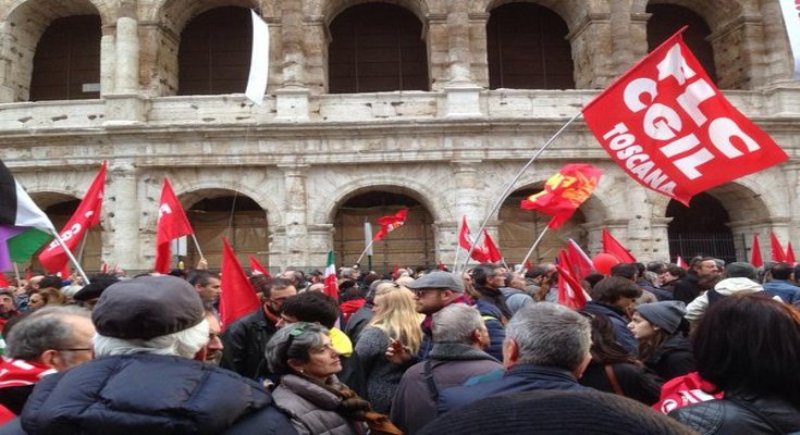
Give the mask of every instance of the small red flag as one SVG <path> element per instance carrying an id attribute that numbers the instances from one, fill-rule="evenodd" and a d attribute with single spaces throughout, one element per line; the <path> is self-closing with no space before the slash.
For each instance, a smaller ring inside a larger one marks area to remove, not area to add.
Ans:
<path id="1" fill-rule="evenodd" d="M 104 161 L 98 173 L 91 184 L 79 206 L 59 234 L 67 248 L 74 251 L 80 242 L 85 236 L 90 228 L 100 223 L 102 203 L 104 192 L 107 169 L 107 162 Z M 38 258 L 43 267 L 50 273 L 56 273 L 62 271 L 68 263 L 69 259 L 63 248 L 54 239 L 41 253 Z"/>
<path id="2" fill-rule="evenodd" d="M 466 216 L 462 216 L 462 222 L 459 234 L 459 246 L 463 249 L 468 252 L 472 249 L 472 253 L 471 258 L 480 263 L 490 263 L 489 254 L 483 247 L 477 246 L 473 249 L 472 248 L 474 242 L 471 236 L 470 230 L 467 223 Z"/>
<path id="3" fill-rule="evenodd" d="M 561 250 L 559 254 L 559 263 L 556 268 L 559 275 L 558 286 L 558 303 L 578 311 L 585 306 L 588 298 L 580 284 L 571 273 L 569 273 L 570 266 L 566 251 Z"/>
<path id="4" fill-rule="evenodd" d="M 270 273 L 260 262 L 255 256 L 249 255 L 249 262 L 252 274 L 259 274 L 264 275 L 267 277 L 271 277 Z"/>
<path id="5" fill-rule="evenodd" d="M 485 252 L 487 253 L 489 262 L 494 263 L 499 262 L 503 260 L 502 254 L 494 241 L 488 232 L 484 228 L 484 244 Z"/>
<path id="6" fill-rule="evenodd" d="M 583 108 L 585 121 L 597 139 L 615 162 L 631 177 L 645 187 L 675 199 L 687 206 L 692 196 L 740 177 L 757 172 L 787 160 L 788 156 L 770 137 L 730 104 L 715 86 L 696 58 L 684 43 L 681 36 L 684 27 L 639 62 Z"/>
<path id="7" fill-rule="evenodd" d="M 10 282 L 7 277 L 4 273 L 0 272 L 0 289 L 5 289 L 9 287 L 10 287 Z"/>
<path id="8" fill-rule="evenodd" d="M 569 238 L 567 246 L 567 257 L 570 263 L 571 267 L 570 271 L 575 278 L 582 279 L 594 271 L 594 265 L 592 261 L 589 257 L 575 241 Z"/>
<path id="9" fill-rule="evenodd" d="M 373 241 L 378 241 L 382 240 L 392 231 L 398 228 L 404 224 L 408 213 L 408 208 L 400 209 L 396 214 L 380 217 L 377 221 L 380 226 L 381 224 L 381 229 L 373 236 Z"/>
<path id="10" fill-rule="evenodd" d="M 552 218 L 548 225 L 549 228 L 554 229 L 558 228 L 570 219 L 579 206 L 590 197 L 602 175 L 602 171 L 589 164 L 567 164 L 555 175 L 549 178 L 545 184 L 543 191 L 533 195 L 520 202 L 521 209 L 534 210 L 551 216 Z"/>
<path id="11" fill-rule="evenodd" d="M 758 234 L 754 232 L 753 236 L 751 257 L 751 261 L 750 261 L 753 266 L 757 268 L 763 266 L 763 261 L 762 256 Z"/>
<path id="12" fill-rule="evenodd" d="M 786 251 L 785 262 L 789 264 L 794 265 L 797 263 L 791 242 L 790 240 L 787 245 Z"/>
<path id="13" fill-rule="evenodd" d="M 171 249 L 170 242 L 174 239 L 183 236 L 193 234 L 192 228 L 180 202 L 174 192 L 168 179 L 165 177 L 163 185 L 160 202 L 156 241 L 157 249 L 154 270 L 157 272 L 166 274 L 170 271 L 171 255 Z"/>
<path id="14" fill-rule="evenodd" d="M 774 262 L 786 262 L 786 256 L 785 252 L 782 247 L 779 240 L 773 231 L 770 233 L 771 251 L 771 260 Z"/>
<path id="15" fill-rule="evenodd" d="M 227 238 L 223 237 L 223 250 L 221 262 L 221 269 L 220 320 L 223 329 L 238 319 L 255 311 L 259 308 L 259 300 L 235 253 L 229 244 Z"/>
<path id="16" fill-rule="evenodd" d="M 676 259 L 676 263 L 678 267 L 682 268 L 684 270 L 688 270 L 689 268 L 689 266 L 687 262 L 679 255 L 678 255 Z"/>
<path id="17" fill-rule="evenodd" d="M 611 234 L 607 229 L 603 228 L 602 233 L 603 252 L 611 254 L 617 257 L 622 263 L 632 263 L 637 262 L 635 258 L 627 248 L 626 248 L 616 239 Z"/>

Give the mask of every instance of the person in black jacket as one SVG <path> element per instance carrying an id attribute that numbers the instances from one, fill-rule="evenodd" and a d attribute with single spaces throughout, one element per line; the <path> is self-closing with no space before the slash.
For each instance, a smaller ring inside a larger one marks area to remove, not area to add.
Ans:
<path id="1" fill-rule="evenodd" d="M 31 394 L 20 418 L 0 428 L 0 434 L 83 434 L 148 434 L 295 434 L 287 416 L 275 407 L 272 396 L 257 383 L 221 368 L 193 360 L 193 356 L 208 340 L 209 329 L 200 297 L 191 285 L 182 279 L 170 276 L 145 276 L 116 283 L 106 289 L 92 314 L 97 333 L 94 340 L 94 348 L 97 358 L 66 371 L 42 379 Z"/>
<path id="2" fill-rule="evenodd" d="M 712 383 L 724 394 L 724 398 L 691 405 L 672 411 L 669 415 L 702 434 L 748 435 L 794 433 L 800 431 L 800 377 L 797 372 L 797 361 L 800 354 L 800 311 L 793 307 L 773 300 L 759 293 L 726 297 L 711 306 L 693 334 L 693 347 L 700 376 Z"/>
<path id="3" fill-rule="evenodd" d="M 684 303 L 680 301 L 661 301 L 638 306 L 628 326 L 639 342 L 639 360 L 652 370 L 665 382 L 678 376 L 687 374 L 695 370 L 695 363 L 688 339 L 683 332 L 687 329 L 683 318 L 686 312 Z"/>
<path id="4" fill-rule="evenodd" d="M 243 376 L 262 382 L 268 376 L 268 369 L 264 357 L 266 344 L 277 329 L 276 324 L 280 318 L 280 310 L 285 300 L 297 294 L 297 289 L 286 280 L 279 278 L 274 278 L 271 282 L 266 293 L 262 297 L 265 301 L 262 307 L 254 313 L 240 319 L 228 326 L 221 337 L 224 347 L 222 360 L 219 366 L 234 371 Z"/>

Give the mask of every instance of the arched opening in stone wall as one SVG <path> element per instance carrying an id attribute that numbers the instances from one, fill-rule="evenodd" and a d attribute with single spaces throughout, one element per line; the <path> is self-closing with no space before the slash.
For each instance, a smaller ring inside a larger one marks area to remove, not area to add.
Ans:
<path id="1" fill-rule="evenodd" d="M 403 191 L 397 190 L 388 191 L 383 189 L 357 193 L 344 201 L 335 213 L 333 243 L 337 264 L 349 266 L 354 264 L 366 247 L 365 224 L 370 222 L 373 236 L 381 229 L 377 222 L 378 218 L 393 214 L 403 208 L 409 209 L 405 224 L 389 233 L 385 239 L 374 243 L 372 248 L 373 254 L 371 258 L 365 255 L 360 264 L 362 269 L 367 269 L 371 260 L 370 269 L 375 270 L 379 273 L 391 273 L 395 266 L 404 267 L 424 267 L 429 268 L 435 266 L 435 244 L 432 226 L 434 219 L 424 205 Z"/>
<path id="2" fill-rule="evenodd" d="M 34 58 L 30 92 L 30 101 L 86 99 L 100 98 L 100 50 L 101 24 L 99 15 L 82 15 L 56 19 L 49 25 L 39 41 Z"/>
<path id="3" fill-rule="evenodd" d="M 269 250 L 270 238 L 266 211 L 251 198 L 226 189 L 207 189 L 184 194 L 181 200 L 184 204 L 191 204 L 186 210 L 187 216 L 194 230 L 201 249 L 211 269 L 216 270 L 220 268 L 223 245 L 222 238 L 226 237 L 242 264 L 246 269 L 248 255 L 255 256 L 265 266 L 269 266 Z M 191 237 L 187 237 L 185 263 L 186 267 L 194 267 L 200 258 Z"/>
<path id="4" fill-rule="evenodd" d="M 708 25 L 700 15 L 684 7 L 671 4 L 648 4 L 646 11 L 651 14 L 647 27 L 648 51 L 651 51 L 682 27 L 688 25 L 687 29 L 683 34 L 684 41 L 698 59 L 712 80 L 717 83 L 716 69 L 713 48 L 709 38 L 711 31 Z"/>
<path id="5" fill-rule="evenodd" d="M 688 208 L 674 200 L 670 201 L 665 215 L 673 219 L 668 225 L 670 256 L 673 260 L 679 255 L 688 261 L 695 256 L 710 256 L 723 259 L 727 262 L 735 261 L 743 256 L 737 255 L 734 235 L 728 225 L 731 219 L 727 210 L 718 199 L 707 193 L 701 193 L 691 200 Z"/>
<path id="6" fill-rule="evenodd" d="M 487 26 L 487 44 L 490 88 L 545 89 L 571 89 L 575 88 L 573 63 L 570 44 L 566 37 L 569 32 L 567 25 L 560 16 L 548 8 L 531 3 L 517 2 L 500 6 L 492 10 Z"/>
<path id="7" fill-rule="evenodd" d="M 252 28 L 249 9 L 240 7 L 219 7 L 205 12 L 192 19 L 181 33 L 178 60 L 179 66 L 178 95 L 203 95 L 237 93 L 245 93 L 250 65 Z"/>
<path id="8" fill-rule="evenodd" d="M 422 23 L 412 12 L 400 6 L 379 2 L 351 6 L 342 12 L 331 22 L 329 29 L 331 37 L 328 56 L 329 93 L 348 93 L 417 90 L 427 91 L 430 87 L 428 70 L 427 51 L 423 37 Z"/>
<path id="9" fill-rule="evenodd" d="M 31 193 L 31 197 L 50 219 L 57 230 L 62 230 L 79 206 L 81 200 L 68 195 L 48 192 Z M 102 224 L 89 229 L 86 236 L 73 253 L 83 269 L 88 273 L 98 272 L 101 268 Z M 20 265 L 20 271 L 29 266 L 35 271 L 44 271 L 37 257 L 42 251 L 36 253 L 28 264 Z M 74 270 L 74 265 L 70 262 L 68 266 L 70 270 Z"/>
<path id="10" fill-rule="evenodd" d="M 509 265 L 521 263 L 535 241 L 550 221 L 550 216 L 541 213 L 520 208 L 520 202 L 530 196 L 543 190 L 543 185 L 520 189 L 512 193 L 503 203 L 499 212 L 499 247 Z M 560 249 L 563 249 L 570 238 L 579 244 L 588 253 L 588 245 L 587 232 L 580 227 L 586 222 L 585 214 L 579 208 L 568 222 L 556 230 L 548 230 L 542 240 L 532 254 L 529 260 L 534 264 L 554 261 Z"/>

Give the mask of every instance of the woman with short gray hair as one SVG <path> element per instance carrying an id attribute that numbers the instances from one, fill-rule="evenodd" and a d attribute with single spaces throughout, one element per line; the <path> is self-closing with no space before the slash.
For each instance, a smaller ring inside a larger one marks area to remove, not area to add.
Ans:
<path id="1" fill-rule="evenodd" d="M 284 327 L 275 333 L 266 345 L 265 356 L 270 372 L 281 377 L 279 384 L 273 392 L 274 403 L 289 415 L 298 434 L 363 434 L 369 428 L 387 433 L 400 433 L 384 415 L 372 412 L 370 404 L 340 382 L 336 376 L 342 369 L 339 354 L 332 348 L 328 329 L 316 323 L 299 322 Z"/>

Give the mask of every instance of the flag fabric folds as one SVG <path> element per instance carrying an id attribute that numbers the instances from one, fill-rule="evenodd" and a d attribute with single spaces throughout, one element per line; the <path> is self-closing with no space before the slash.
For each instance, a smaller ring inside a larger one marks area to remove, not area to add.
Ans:
<path id="1" fill-rule="evenodd" d="M 221 284 L 220 305 L 220 320 L 223 329 L 238 319 L 259 309 L 260 303 L 255 291 L 249 281 L 235 253 L 229 244 L 228 239 L 223 236 L 223 250 L 221 262 L 221 273 L 220 280 Z"/>
<path id="2" fill-rule="evenodd" d="M 645 187 L 670 197 L 686 205 L 694 195 L 743 176 L 757 172 L 789 159 L 787 154 L 764 132 L 730 104 L 718 90 L 699 62 L 684 43 L 681 36 L 682 29 L 644 58 L 584 107 L 583 116 L 589 128 L 611 157 L 628 175 Z"/>
<path id="3" fill-rule="evenodd" d="M 591 259 L 573 239 L 568 239 L 566 254 L 571 267 L 570 271 L 576 279 L 582 279 L 593 272 L 594 272 L 594 266 Z"/>
<path id="4" fill-rule="evenodd" d="M 12 262 L 23 262 L 28 260 L 44 245 L 51 240 L 56 231 L 50 220 L 45 214 L 33 201 L 23 188 L 15 179 L 4 163 L 0 159 L 0 271 L 9 271 L 12 267 Z"/>
<path id="5" fill-rule="evenodd" d="M 484 246 L 489 262 L 494 263 L 503 261 L 503 256 L 493 239 L 490 235 L 487 230 L 484 229 Z"/>
<path id="6" fill-rule="evenodd" d="M 492 260 L 492 256 L 486 246 L 480 246 L 476 245 L 473 250 L 472 246 L 474 243 L 467 221 L 466 216 L 462 216 L 462 221 L 458 239 L 459 246 L 467 252 L 472 250 L 471 259 L 480 263 L 490 263 L 496 261 L 500 261 L 502 257 L 496 247 L 495 257 L 500 256 L 497 260 Z M 483 234 L 488 236 L 488 232 Z"/>
<path id="7" fill-rule="evenodd" d="M 596 187 L 602 175 L 601 170 L 589 164 L 566 164 L 558 173 L 547 180 L 543 191 L 533 195 L 522 201 L 520 205 L 522 209 L 538 211 L 553 217 L 547 226 L 551 229 L 556 229 L 563 225 L 574 213 L 581 204 L 589 198 Z"/>
<path id="8" fill-rule="evenodd" d="M 786 262 L 786 255 L 784 250 L 779 240 L 773 231 L 770 235 L 771 255 L 771 260 L 774 262 Z"/>
<path id="9" fill-rule="evenodd" d="M 107 170 L 107 162 L 104 161 L 98 173 L 91 184 L 79 206 L 59 234 L 66 247 L 72 251 L 76 249 L 90 228 L 100 223 L 102 203 L 104 192 Z M 43 267 L 50 273 L 55 273 L 60 271 L 68 264 L 69 258 L 64 250 L 57 242 L 53 241 L 42 251 L 38 258 Z"/>
<path id="10" fill-rule="evenodd" d="M 558 263 L 556 267 L 559 277 L 557 286 L 558 291 L 557 295 L 559 304 L 566 306 L 575 310 L 581 310 L 589 299 L 577 279 L 569 272 L 571 267 L 566 250 L 560 250 L 558 257 Z"/>
<path id="11" fill-rule="evenodd" d="M 339 300 L 339 293 L 336 269 L 335 260 L 335 254 L 332 250 L 328 252 L 326 267 L 323 277 L 324 289 L 324 293 L 337 301 Z"/>
<path id="12" fill-rule="evenodd" d="M 754 232 L 753 237 L 752 245 L 751 258 L 750 263 L 757 268 L 763 266 L 763 261 L 762 256 L 758 234 Z"/>
<path id="13" fill-rule="evenodd" d="M 255 256 L 249 255 L 249 262 L 252 274 L 261 274 L 266 276 L 271 277 L 270 273 L 260 262 Z"/>
<path id="14" fill-rule="evenodd" d="M 785 259 L 785 262 L 789 264 L 793 265 L 797 263 L 791 242 L 790 240 L 787 244 Z"/>
<path id="15" fill-rule="evenodd" d="M 174 239 L 183 236 L 193 234 L 193 230 L 183 209 L 183 208 L 173 190 L 169 181 L 166 177 L 163 184 L 160 202 L 156 242 L 157 247 L 154 271 L 166 274 L 170 271 L 171 257 L 171 249 L 170 242 Z"/>
<path id="16" fill-rule="evenodd" d="M 616 239 L 613 236 L 607 229 L 603 228 L 602 233 L 603 252 L 611 254 L 617 257 L 622 263 L 632 263 L 637 262 L 635 258 L 626 247 L 625 247 Z"/>
<path id="17" fill-rule="evenodd" d="M 398 228 L 404 224 L 409 210 L 405 207 L 394 214 L 381 217 L 377 221 L 381 228 L 377 234 L 373 237 L 373 241 L 379 241 L 385 239 L 390 232 Z"/>

